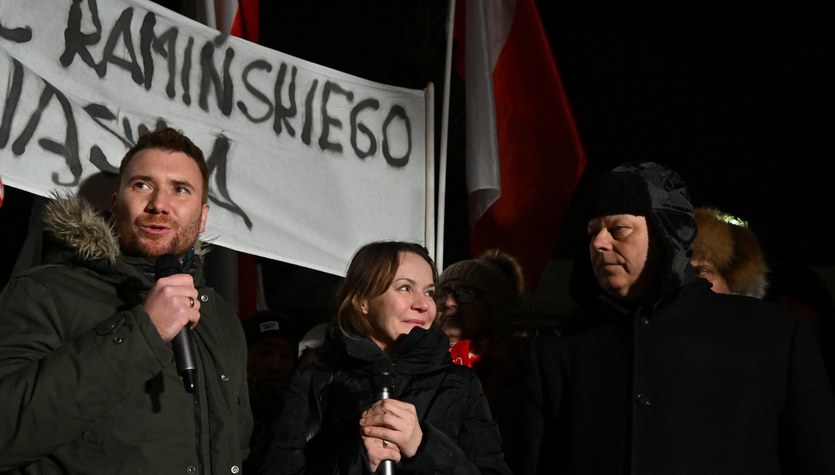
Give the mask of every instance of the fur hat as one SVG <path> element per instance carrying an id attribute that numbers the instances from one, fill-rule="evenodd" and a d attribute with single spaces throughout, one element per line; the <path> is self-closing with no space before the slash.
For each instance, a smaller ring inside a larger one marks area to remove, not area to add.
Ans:
<path id="1" fill-rule="evenodd" d="M 439 280 L 439 288 L 452 281 L 460 281 L 479 290 L 486 298 L 497 324 L 503 321 L 508 320 L 525 289 L 524 273 L 522 267 L 514 257 L 496 250 L 489 250 L 477 258 L 456 262 L 445 269 Z"/>
<path id="2" fill-rule="evenodd" d="M 681 177 L 674 171 L 654 162 L 626 163 L 596 178 L 589 186 L 585 193 L 583 204 L 583 214 L 584 222 L 599 216 L 621 214 L 630 214 L 650 218 L 660 227 L 659 231 L 675 242 L 685 252 L 689 253 L 695 233 L 695 225 L 693 221 L 693 209 L 687 187 Z"/>
<path id="3" fill-rule="evenodd" d="M 715 208 L 697 208 L 694 214 L 697 226 L 697 232 L 694 244 L 692 258 L 712 263 L 725 280 L 732 293 L 759 298 L 764 297 L 768 283 L 767 278 L 768 269 L 765 258 L 757 238 L 745 222 Z"/>
<path id="4" fill-rule="evenodd" d="M 659 293 L 661 297 L 675 291 L 685 279 L 695 233 L 695 225 L 689 192 L 686 184 L 677 172 L 655 162 L 631 162 L 620 165 L 593 179 L 583 192 L 580 211 L 584 229 L 588 220 L 602 216 L 620 214 L 629 214 L 646 217 L 651 236 L 663 249 L 665 274 Z M 584 280 L 592 277 L 589 266 L 584 265 L 582 270 L 572 277 L 569 288 L 573 298 L 578 301 L 591 297 Z M 586 263 L 588 258 L 586 253 L 583 258 Z"/>

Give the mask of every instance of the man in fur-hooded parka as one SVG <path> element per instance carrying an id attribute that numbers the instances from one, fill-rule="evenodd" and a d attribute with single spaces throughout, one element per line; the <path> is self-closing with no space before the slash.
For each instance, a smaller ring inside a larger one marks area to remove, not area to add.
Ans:
<path id="1" fill-rule="evenodd" d="M 199 243 L 184 259 L 183 273 L 191 275 L 200 318 L 192 333 L 197 376 L 196 391 L 187 392 L 175 366 L 172 348 L 161 335 L 145 307 L 155 286 L 155 258 L 125 255 L 109 223 L 80 198 L 57 197 L 47 206 L 45 226 L 53 248 L 45 264 L 16 275 L 0 295 L 0 440 L 0 472 L 42 474 L 237 474 L 247 451 L 252 425 L 246 382 L 246 347 L 243 331 L 233 309 L 205 284 Z M 152 175 L 140 178 L 132 189 L 143 192 L 159 186 Z M 178 296 L 177 305 L 187 308 L 191 300 Z M 172 188 L 183 194 L 182 184 Z"/>
<path id="2" fill-rule="evenodd" d="M 576 260 L 572 286 L 578 305 L 577 313 L 557 331 L 536 340 L 534 362 L 527 381 L 528 411 L 526 418 L 530 466 L 523 473 L 550 474 L 702 474 L 721 475 L 758 474 L 835 474 L 835 397 L 828 382 L 821 355 L 808 324 L 771 303 L 749 297 L 714 293 L 706 280 L 696 278 L 688 259 L 696 229 L 687 187 L 676 173 L 653 162 L 622 165 L 592 181 L 583 197 L 583 222 L 589 245 L 583 256 Z M 633 263 L 644 266 L 631 286 L 619 287 L 613 277 L 630 272 Z M 633 262 L 625 257 L 630 249 L 640 247 L 645 251 L 645 262 Z"/>

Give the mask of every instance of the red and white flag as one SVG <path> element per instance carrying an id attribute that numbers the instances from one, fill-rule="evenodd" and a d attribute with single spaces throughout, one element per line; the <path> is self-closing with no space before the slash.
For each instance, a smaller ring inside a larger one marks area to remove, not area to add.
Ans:
<path id="1" fill-rule="evenodd" d="M 196 10 L 195 19 L 222 32 L 254 42 L 259 44 L 259 0 L 196 0 Z"/>
<path id="2" fill-rule="evenodd" d="M 456 14 L 456 35 L 460 41 L 461 26 L 466 31 L 464 42 L 464 73 L 466 89 L 466 166 L 471 229 L 470 242 L 473 256 L 487 249 L 498 248 L 516 257 L 524 267 L 529 290 L 534 290 L 553 252 L 573 193 L 586 166 L 586 157 L 539 13 L 533 0 L 466 1 L 466 15 Z"/>

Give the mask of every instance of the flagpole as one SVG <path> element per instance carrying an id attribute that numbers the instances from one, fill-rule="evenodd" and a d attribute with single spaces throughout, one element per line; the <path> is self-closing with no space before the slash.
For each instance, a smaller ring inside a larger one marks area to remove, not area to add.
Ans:
<path id="1" fill-rule="evenodd" d="M 198 0 L 197 5 L 198 13 L 203 15 L 203 22 L 208 26 L 215 29 L 219 29 L 218 25 L 216 12 L 215 9 L 215 5 L 213 0 Z"/>
<path id="2" fill-rule="evenodd" d="M 442 108 L 440 138 L 438 194 L 437 221 L 437 248 L 435 256 L 435 263 L 440 273 L 444 268 L 444 234 L 446 181 L 449 114 L 450 91 L 453 35 L 456 0 L 449 0 L 446 31 L 447 37 L 445 64 L 445 75 Z"/>
<path id="3" fill-rule="evenodd" d="M 425 186 L 425 245 L 431 257 L 434 254 L 436 245 L 434 224 L 435 208 L 435 184 L 434 177 L 435 173 L 434 134 L 434 83 L 430 82 L 426 86 L 425 105 L 425 134 L 426 138 L 425 151 L 426 163 Z"/>

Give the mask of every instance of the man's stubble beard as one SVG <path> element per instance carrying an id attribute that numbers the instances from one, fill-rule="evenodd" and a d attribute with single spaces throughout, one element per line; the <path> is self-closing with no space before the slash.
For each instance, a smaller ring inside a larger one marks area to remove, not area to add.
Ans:
<path id="1" fill-rule="evenodd" d="M 167 244 L 160 243 L 162 237 L 144 234 L 139 231 L 139 226 L 136 221 L 125 223 L 117 213 L 115 227 L 120 245 L 121 252 L 125 255 L 136 257 L 158 257 L 165 254 L 173 254 L 179 258 L 187 253 L 194 245 L 199 234 L 200 216 L 194 221 L 183 227 L 178 223 L 168 222 L 175 234 Z"/>

